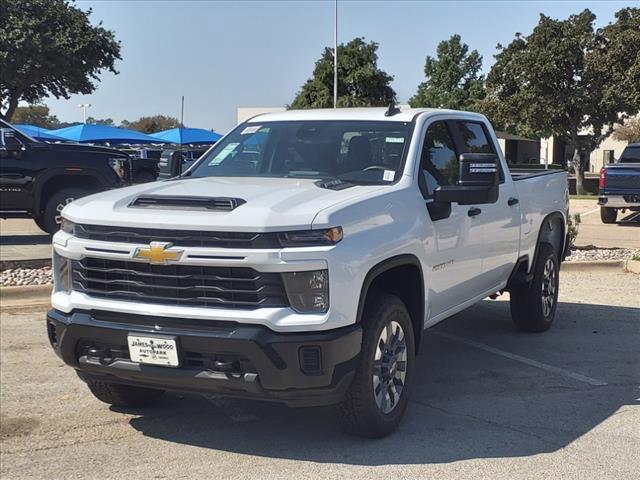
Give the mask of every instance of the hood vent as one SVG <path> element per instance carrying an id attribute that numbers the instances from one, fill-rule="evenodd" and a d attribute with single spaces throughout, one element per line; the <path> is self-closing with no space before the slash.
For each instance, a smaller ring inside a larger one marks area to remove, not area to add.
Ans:
<path id="1" fill-rule="evenodd" d="M 164 209 L 187 210 L 207 210 L 230 211 L 247 202 L 243 199 L 227 197 L 207 197 L 185 196 L 170 196 L 147 195 L 138 197 L 128 206 L 132 208 Z"/>

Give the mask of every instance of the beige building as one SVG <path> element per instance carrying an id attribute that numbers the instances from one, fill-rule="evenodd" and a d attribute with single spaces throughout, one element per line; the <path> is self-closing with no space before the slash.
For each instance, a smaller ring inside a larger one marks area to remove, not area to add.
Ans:
<path id="1" fill-rule="evenodd" d="M 628 142 L 615 140 L 610 136 L 600 144 L 598 148 L 591 153 L 584 172 L 598 173 L 602 167 L 608 163 L 612 163 L 621 156 L 623 150 L 627 146 Z M 545 158 L 549 163 L 562 164 L 570 164 L 573 154 L 573 149 L 572 145 L 555 137 L 549 137 L 540 141 L 540 155 L 541 163 L 545 163 Z"/>

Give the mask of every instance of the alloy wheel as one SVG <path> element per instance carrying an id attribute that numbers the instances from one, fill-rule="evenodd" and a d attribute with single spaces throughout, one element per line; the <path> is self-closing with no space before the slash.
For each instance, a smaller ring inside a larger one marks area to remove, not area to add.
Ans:
<path id="1" fill-rule="evenodd" d="M 404 332 L 401 325 L 395 321 L 390 321 L 385 325 L 380 334 L 375 352 L 373 367 L 373 385 L 375 401 L 379 409 L 385 414 L 390 413 L 398 404 L 404 389 L 407 371 L 407 346 Z"/>

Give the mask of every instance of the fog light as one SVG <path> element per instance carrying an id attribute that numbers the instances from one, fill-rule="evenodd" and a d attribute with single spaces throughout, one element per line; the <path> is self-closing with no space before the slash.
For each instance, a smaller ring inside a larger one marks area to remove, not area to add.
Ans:
<path id="1" fill-rule="evenodd" d="M 329 307 L 329 279 L 327 270 L 319 270 L 315 271 L 301 272 L 282 273 L 285 287 L 291 308 L 300 313 L 322 313 L 327 311 Z"/>

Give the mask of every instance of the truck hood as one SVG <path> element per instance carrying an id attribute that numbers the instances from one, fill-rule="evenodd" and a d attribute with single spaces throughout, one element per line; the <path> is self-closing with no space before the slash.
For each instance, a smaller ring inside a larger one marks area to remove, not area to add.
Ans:
<path id="1" fill-rule="evenodd" d="M 337 191 L 318 187 L 313 179 L 208 177 L 158 182 L 108 191 L 82 198 L 68 205 L 63 212 L 64 217 L 76 223 L 116 226 L 189 230 L 263 232 L 311 228 L 314 219 L 321 210 L 345 201 L 350 201 L 379 189 L 390 188 L 385 186 L 355 186 Z M 131 207 L 131 203 L 140 197 L 151 195 L 155 196 L 220 197 L 241 198 L 244 202 L 231 211 L 205 210 L 200 208 L 174 209 L 155 206 L 151 208 Z"/>

